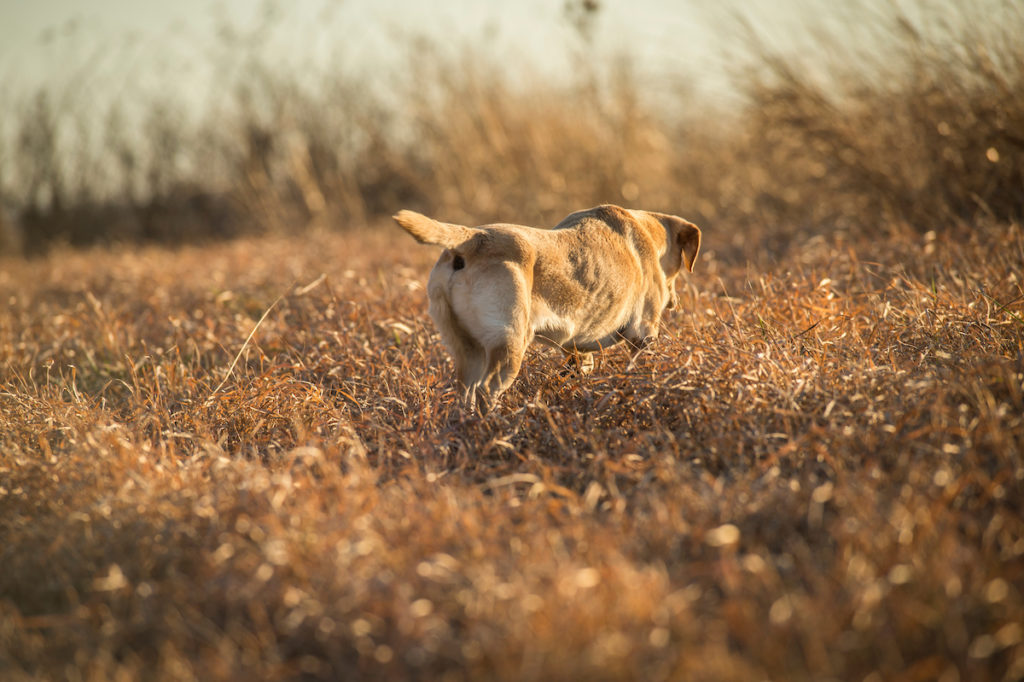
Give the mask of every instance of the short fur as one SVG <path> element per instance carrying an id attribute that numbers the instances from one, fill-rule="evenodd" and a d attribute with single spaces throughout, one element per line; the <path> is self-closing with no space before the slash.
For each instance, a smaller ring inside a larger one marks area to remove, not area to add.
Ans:
<path id="1" fill-rule="evenodd" d="M 517 376 L 527 346 L 535 339 L 558 347 L 569 353 L 597 351 L 625 340 L 639 347 L 657 337 L 663 310 L 677 304 L 673 281 L 684 267 L 691 272 L 700 248 L 701 232 L 697 226 L 676 216 L 605 205 L 571 214 L 551 230 L 499 223 L 474 228 L 440 222 L 406 209 L 393 216 L 397 223 L 420 242 L 446 247 L 430 274 L 428 289 L 430 313 L 454 361 L 457 377 L 464 388 L 466 404 L 486 413 Z"/>

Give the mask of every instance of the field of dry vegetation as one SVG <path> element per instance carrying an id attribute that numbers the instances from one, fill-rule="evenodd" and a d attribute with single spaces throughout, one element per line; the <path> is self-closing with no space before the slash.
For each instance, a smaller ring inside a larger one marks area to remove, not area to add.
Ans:
<path id="1" fill-rule="evenodd" d="M 0 175 L 0 194 L 18 219 L 0 259 L 0 678 L 14 680 L 377 679 L 1024 680 L 1024 149 L 1024 15 L 1009 3 L 989 2 L 987 19 L 947 6 L 955 14 L 871 15 L 878 44 L 803 71 L 797 59 L 760 46 L 734 78 L 745 104 L 729 115 L 702 114 L 699 101 L 661 109 L 643 96 L 646 82 L 624 66 L 590 70 L 569 87 L 523 86 L 478 54 L 421 58 L 404 112 L 353 92 L 341 76 L 304 90 L 260 66 L 220 128 L 189 129 L 155 105 L 148 134 L 91 158 L 88 143 L 61 148 L 67 116 L 41 96 L 23 101 L 18 132 L 0 147 L 23 173 Z M 450 364 L 426 311 L 425 282 L 437 251 L 418 245 L 385 218 L 400 207 L 418 208 L 450 221 L 553 224 L 570 211 L 603 201 L 681 214 L 704 227 L 705 249 L 651 348 L 607 350 L 588 377 L 564 370 L 558 354 L 534 347 L 500 409 L 482 419 L 460 410 Z M 161 166 L 160 143 L 179 161 Z"/>

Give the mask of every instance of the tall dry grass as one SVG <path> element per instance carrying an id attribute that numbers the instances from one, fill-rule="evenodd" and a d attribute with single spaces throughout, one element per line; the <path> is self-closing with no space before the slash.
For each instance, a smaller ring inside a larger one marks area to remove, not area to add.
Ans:
<path id="1" fill-rule="evenodd" d="M 983 215 L 1004 219 L 1020 217 L 1024 203 L 1024 50 L 1014 37 L 1024 25 L 1024 12 L 1017 3 L 992 2 L 966 6 L 961 3 L 911 4 L 906 11 L 873 8 L 871 3 L 853 3 L 840 27 L 821 22 L 811 28 L 813 39 L 821 48 L 817 61 L 798 59 L 751 37 L 757 59 L 740 77 L 750 102 L 747 112 L 748 135 L 770 181 L 755 189 L 768 198 L 776 219 L 823 225 L 849 224 L 873 229 L 879 218 L 906 221 L 923 230 L 938 229 Z M 848 35 L 859 26 L 856 41 Z"/>
<path id="2" fill-rule="evenodd" d="M 295 231 L 311 225 L 341 228 L 378 219 L 405 205 L 477 224 L 494 219 L 553 225 L 569 208 L 614 201 L 686 214 L 699 222 L 728 225 L 738 243 L 752 234 L 779 239 L 837 229 L 878 229 L 894 219 L 924 231 L 947 228 L 981 216 L 999 219 L 1019 218 L 1024 195 L 1020 129 L 1024 129 L 1022 11 L 1014 4 L 993 0 L 980 6 L 910 4 L 905 12 L 859 2 L 826 16 L 846 18 L 840 30 L 823 20 L 807 27 L 800 51 L 780 49 L 755 29 L 736 30 L 722 47 L 740 103 L 728 110 L 685 89 L 652 80 L 625 61 L 603 61 L 584 44 L 573 79 L 553 81 L 516 74 L 481 45 L 452 49 L 422 39 L 408 42 L 409 59 L 400 71 L 365 74 L 334 65 L 292 73 L 260 49 L 266 39 L 239 39 L 214 56 L 216 89 L 205 118 L 157 95 L 127 113 L 122 102 L 89 103 L 88 94 L 42 91 L 7 100 L 8 133 L 0 146 L 0 196 L 24 225 L 26 248 L 37 251 L 56 241 L 187 240 L 271 229 Z"/>

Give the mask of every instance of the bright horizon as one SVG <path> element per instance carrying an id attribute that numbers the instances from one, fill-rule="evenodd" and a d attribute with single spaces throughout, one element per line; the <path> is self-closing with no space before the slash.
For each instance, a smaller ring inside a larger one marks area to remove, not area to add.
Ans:
<path id="1" fill-rule="evenodd" d="M 258 50 L 283 66 L 323 65 L 340 58 L 355 69 L 394 68 L 406 55 L 399 47 L 404 38 L 424 36 L 442 45 L 493 45 L 495 56 L 541 77 L 560 78 L 570 74 L 570 54 L 582 44 L 560 1 L 526 0 L 515 3 L 485 3 L 463 0 L 436 2 L 351 0 L 345 1 L 303 0 L 287 5 L 226 0 L 180 0 L 172 5 L 115 0 L 102 0 L 85 5 L 74 0 L 38 0 L 0 7 L 0 93 L 32 91 L 93 79 L 95 90 L 123 91 L 127 87 L 163 90 L 207 79 L 205 53 L 224 48 L 217 29 L 225 25 L 244 33 L 261 24 L 261 17 L 270 16 L 266 41 Z M 725 89 L 719 25 L 728 13 L 701 0 L 670 2 L 663 0 L 606 0 L 597 15 L 591 47 L 597 59 L 629 57 L 642 75 L 659 81 L 685 81 L 711 91 Z M 742 13 L 760 26 L 779 28 L 798 17 L 799 3 L 760 1 L 745 4 Z"/>

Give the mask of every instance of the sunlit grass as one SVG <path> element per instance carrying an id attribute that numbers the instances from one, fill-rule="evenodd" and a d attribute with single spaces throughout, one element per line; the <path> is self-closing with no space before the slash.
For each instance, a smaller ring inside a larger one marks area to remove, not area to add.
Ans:
<path id="1" fill-rule="evenodd" d="M 791 246 L 775 265 L 761 270 L 708 257 L 687 282 L 657 344 L 635 357 L 620 347 L 605 354 L 590 377 L 565 376 L 552 353 L 536 350 L 498 412 L 481 421 L 458 410 L 449 362 L 425 313 L 423 283 L 434 252 L 408 243 L 393 225 L 340 237 L 313 232 L 307 240 L 251 239 L 206 249 L 60 252 L 33 263 L 6 262 L 2 281 L 0 495 L 0 600 L 4 613 L 0 647 L 8 675 L 37 678 L 148 676 L 164 679 L 370 676 L 545 679 L 691 676 L 720 679 L 893 676 L 905 670 L 999 680 L 1021 672 L 1022 452 L 1024 445 L 1024 325 L 1020 324 L 1021 229 L 993 225 L 964 240 L 905 232 L 884 241 L 814 239 Z M 244 341 L 279 296 L 247 347 Z"/>
<path id="2" fill-rule="evenodd" d="M 153 103 L 143 136 L 122 127 L 114 104 L 95 128 L 43 97 L 10 100 L 0 144 L 0 401 L 0 677 L 7 679 L 885 679 L 1012 680 L 1024 678 L 1024 415 L 1024 257 L 1020 11 L 994 1 L 988 19 L 962 7 L 869 15 L 884 52 L 861 51 L 837 62 L 827 31 L 812 39 L 826 58 L 812 65 L 749 41 L 741 44 L 756 68 L 736 70 L 745 108 L 723 114 L 668 90 L 654 106 L 635 70 L 598 64 L 572 84 L 528 84 L 474 50 L 457 54 L 420 42 L 408 73 L 379 75 L 387 96 L 339 72 L 291 78 L 253 54 L 240 82 L 224 81 L 224 107 L 193 127 L 163 103 Z M 436 251 L 416 244 L 383 217 L 408 206 L 452 221 L 554 224 L 568 212 L 604 202 L 675 212 L 702 225 L 705 247 L 656 343 L 640 352 L 611 348 L 587 377 L 565 371 L 556 352 L 534 347 L 499 410 L 482 419 L 461 411 L 449 359 L 426 312 L 425 282 Z"/>

